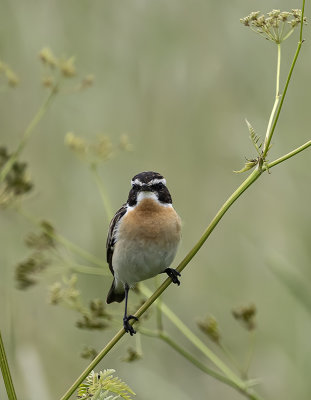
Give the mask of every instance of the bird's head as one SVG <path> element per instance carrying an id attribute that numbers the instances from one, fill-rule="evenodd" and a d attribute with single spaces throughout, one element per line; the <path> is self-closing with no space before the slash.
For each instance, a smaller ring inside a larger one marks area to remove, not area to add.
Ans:
<path id="1" fill-rule="evenodd" d="M 168 205 L 172 204 L 172 200 L 169 191 L 166 186 L 166 181 L 164 177 L 160 174 L 156 172 L 150 171 L 142 172 L 136 175 L 132 178 L 131 183 L 132 187 L 129 193 L 128 201 L 128 205 L 133 207 L 134 206 L 141 201 L 147 198 L 150 198 L 161 203 L 163 205 Z"/>

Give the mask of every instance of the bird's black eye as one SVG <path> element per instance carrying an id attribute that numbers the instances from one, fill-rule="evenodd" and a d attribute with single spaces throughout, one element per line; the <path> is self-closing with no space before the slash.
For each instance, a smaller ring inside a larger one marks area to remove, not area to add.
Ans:
<path id="1" fill-rule="evenodd" d="M 163 190 L 164 184 L 160 182 L 159 183 L 153 184 L 152 187 L 153 190 L 160 191 L 162 188 Z"/>
<path id="2" fill-rule="evenodd" d="M 134 184 L 132 186 L 132 190 L 133 188 L 136 192 L 137 191 L 140 189 L 140 185 Z"/>

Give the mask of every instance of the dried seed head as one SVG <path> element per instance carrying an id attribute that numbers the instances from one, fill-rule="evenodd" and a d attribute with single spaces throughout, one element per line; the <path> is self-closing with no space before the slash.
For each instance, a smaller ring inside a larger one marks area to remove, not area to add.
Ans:
<path id="1" fill-rule="evenodd" d="M 95 75 L 90 74 L 88 75 L 82 80 L 81 84 L 81 88 L 84 88 L 82 89 L 89 87 L 93 85 L 95 77 L 93 76 Z"/>
<path id="2" fill-rule="evenodd" d="M 250 331 L 255 329 L 256 325 L 254 320 L 256 315 L 257 311 L 255 304 L 249 304 L 251 305 L 243 306 L 239 307 L 232 310 L 232 313 L 235 319 L 241 322 L 246 329 Z"/>
<path id="3" fill-rule="evenodd" d="M 81 355 L 82 358 L 87 359 L 93 360 L 97 355 L 99 353 L 92 347 L 89 346 L 84 348 L 80 355 Z"/>
<path id="4" fill-rule="evenodd" d="M 74 64 L 75 60 L 75 58 L 73 57 L 71 57 L 60 64 L 60 69 L 64 77 L 70 78 L 76 75 L 76 69 Z"/>
<path id="5" fill-rule="evenodd" d="M 54 68 L 57 66 L 58 62 L 56 58 L 54 56 L 50 48 L 46 47 L 39 52 L 39 57 L 42 62 L 52 68 Z"/>
<path id="6" fill-rule="evenodd" d="M 54 86 L 54 77 L 52 76 L 49 76 L 42 78 L 42 85 L 45 87 L 50 88 Z"/>
<path id="7" fill-rule="evenodd" d="M 142 358 L 142 354 L 138 352 L 138 351 L 131 347 L 130 346 L 127 350 L 127 354 L 128 353 L 123 359 L 122 357 L 122 361 L 127 362 L 133 362 Z"/>
<path id="8" fill-rule="evenodd" d="M 205 333 L 213 342 L 218 343 L 219 343 L 221 338 L 220 334 L 217 320 L 212 316 L 209 316 L 204 319 L 206 320 L 198 321 L 197 324 L 201 331 Z"/>
<path id="9" fill-rule="evenodd" d="M 104 161 L 108 160 L 112 155 L 113 153 L 113 147 L 111 141 L 108 136 L 102 135 L 98 137 L 98 142 L 93 145 L 92 146 L 92 151 L 96 157 L 97 156 L 100 159 Z"/>
<path id="10" fill-rule="evenodd" d="M 11 87 L 15 87 L 17 86 L 19 82 L 19 78 L 18 77 L 11 69 L 7 68 L 5 72 L 7 79 L 8 83 Z"/>
<path id="11" fill-rule="evenodd" d="M 65 143 L 70 149 L 79 154 L 82 155 L 86 154 L 87 150 L 87 143 L 82 138 L 78 137 L 72 132 L 68 132 L 65 137 Z"/>
<path id="12" fill-rule="evenodd" d="M 120 138 L 119 146 L 121 150 L 126 151 L 132 151 L 133 149 L 133 147 L 129 140 L 129 138 L 127 134 L 122 134 Z"/>
<path id="13" fill-rule="evenodd" d="M 278 9 L 274 9 L 266 14 L 268 16 L 262 15 L 258 15 L 261 13 L 257 11 L 251 13 L 244 18 L 240 19 L 241 23 L 245 26 L 249 27 L 257 33 L 269 40 L 274 42 L 278 44 L 287 39 L 291 34 L 294 28 L 301 23 L 301 19 L 302 13 L 300 9 L 294 9 L 290 12 L 286 11 L 281 11 Z M 307 23 L 305 16 L 304 18 L 304 23 Z"/>
<path id="14" fill-rule="evenodd" d="M 55 305 L 59 304 L 63 299 L 63 295 L 62 286 L 60 282 L 56 282 L 50 287 L 49 300 L 50 304 Z"/>

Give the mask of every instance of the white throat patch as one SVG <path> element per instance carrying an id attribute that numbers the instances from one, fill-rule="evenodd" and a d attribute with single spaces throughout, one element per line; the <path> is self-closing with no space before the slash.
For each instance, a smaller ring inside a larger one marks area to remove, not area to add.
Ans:
<path id="1" fill-rule="evenodd" d="M 158 199 L 156 194 L 154 192 L 142 191 L 143 192 L 139 192 L 137 198 L 137 204 L 139 204 L 142 200 L 147 199 L 151 199 L 157 202 L 158 203 L 160 203 Z"/>
<path id="2" fill-rule="evenodd" d="M 146 199 L 151 199 L 155 201 L 155 202 L 163 207 L 172 207 L 172 204 L 168 203 L 163 203 L 159 201 L 157 195 L 153 192 L 145 191 L 147 192 L 144 191 L 140 192 L 139 191 L 137 198 L 137 204 L 133 206 L 127 206 L 127 210 L 130 211 L 132 210 L 139 205 L 140 202 Z"/>

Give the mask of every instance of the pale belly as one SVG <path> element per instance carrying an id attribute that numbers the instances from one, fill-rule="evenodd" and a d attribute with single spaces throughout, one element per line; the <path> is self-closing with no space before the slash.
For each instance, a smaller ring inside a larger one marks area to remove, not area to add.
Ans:
<path id="1" fill-rule="evenodd" d="M 162 272 L 171 265 L 176 253 L 179 241 L 169 242 L 156 244 L 152 241 L 150 242 L 142 241 L 137 238 L 132 240 L 120 240 L 116 243 L 112 261 L 114 269 L 114 274 L 117 281 L 121 281 L 123 284 L 127 284 L 131 287 L 137 282 L 151 278 Z"/>

